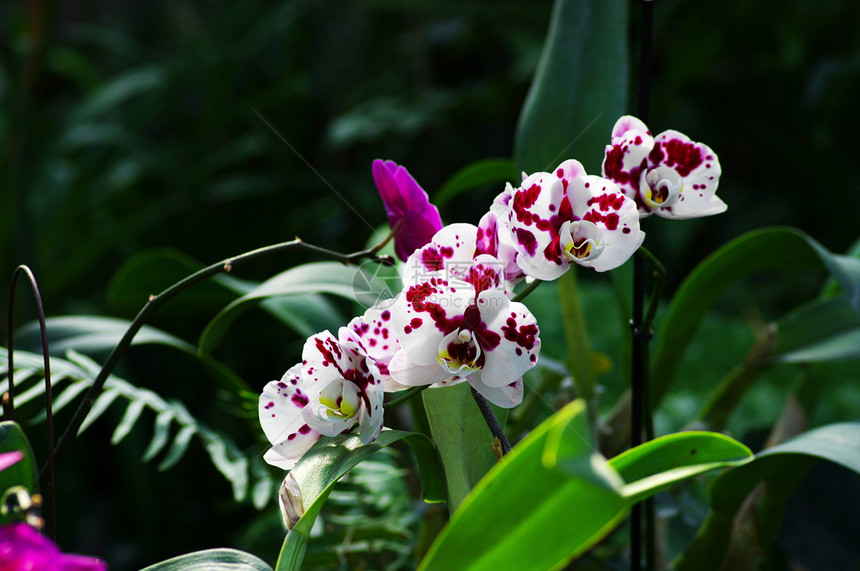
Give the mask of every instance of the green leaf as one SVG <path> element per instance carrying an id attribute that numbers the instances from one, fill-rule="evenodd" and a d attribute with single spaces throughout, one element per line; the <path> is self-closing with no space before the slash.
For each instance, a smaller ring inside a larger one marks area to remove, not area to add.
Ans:
<path id="1" fill-rule="evenodd" d="M 468 383 L 463 383 L 443 388 L 424 390 L 421 394 L 434 441 L 444 468 L 449 510 L 452 514 L 472 489 L 496 462 L 492 446 L 494 439 L 472 396 Z M 507 412 L 497 407 L 492 407 L 503 427 Z"/>
<path id="2" fill-rule="evenodd" d="M 536 73 L 519 120 L 515 141 L 515 156 L 520 169 L 526 172 L 545 171 L 552 169 L 565 159 L 576 158 L 582 162 L 589 173 L 599 174 L 604 147 L 609 141 L 612 127 L 619 116 L 625 113 L 629 79 L 628 20 L 628 2 L 621 0 L 556 0 L 549 31 Z"/>
<path id="3" fill-rule="evenodd" d="M 570 404 L 540 425 L 519 443 L 481 480 L 437 538 L 419 567 L 419 571 L 476 571 L 504 569 L 531 570 L 559 569 L 610 532 L 624 517 L 627 505 L 621 493 L 623 482 L 594 449 L 582 400 Z"/>
<path id="4" fill-rule="evenodd" d="M 0 453 L 19 451 L 23 454 L 23 458 L 16 463 L 0 471 L 0 495 L 13 486 L 23 486 L 31 495 L 39 492 L 38 479 L 38 472 L 34 455 L 28 440 L 21 427 L 15 421 L 1 421 L 0 426 Z M 4 518 L 0 523 L 9 523 Z"/>
<path id="5" fill-rule="evenodd" d="M 628 502 L 632 504 L 667 488 L 674 484 L 705 472 L 720 468 L 746 463 L 753 457 L 752 452 L 744 445 L 727 436 L 712 432 L 695 432 L 691 431 L 667 435 L 645 443 L 623 453 L 610 460 L 609 464 L 618 471 L 627 484 L 624 488 L 623 493 Z"/>
<path id="6" fill-rule="evenodd" d="M 679 362 L 710 307 L 730 285 L 748 276 L 771 270 L 827 269 L 838 282 L 855 308 L 860 297 L 860 260 L 832 254 L 803 232 L 788 227 L 772 227 L 749 232 L 728 243 L 709 256 L 688 275 L 675 294 L 659 329 L 657 344 L 658 348 L 653 362 L 652 377 L 652 406 L 656 407 L 670 386 Z"/>
<path id="7" fill-rule="evenodd" d="M 52 354 L 65 354 L 70 350 L 80 353 L 106 353 L 116 347 L 132 323 L 123 319 L 84 315 L 76 316 L 72 315 L 51 318 L 46 320 L 50 346 Z M 226 388 L 233 392 L 250 390 L 247 384 L 231 369 L 219 361 L 207 355 L 198 355 L 194 345 L 154 327 L 144 325 L 133 338 L 132 345 L 154 344 L 167 346 L 178 350 L 199 362 Z M 38 322 L 33 322 L 23 326 L 18 333 L 20 347 L 36 347 L 40 344 Z"/>
<path id="8" fill-rule="evenodd" d="M 764 538 L 771 540 L 777 529 L 784 506 L 794 488 L 816 461 L 823 459 L 842 466 L 860 475 L 860 423 L 840 423 L 822 427 L 805 433 L 791 440 L 761 452 L 750 462 L 725 472 L 712 481 L 709 491 L 711 510 L 693 543 L 675 563 L 674 568 L 679 571 L 703 571 L 719 569 L 728 553 L 735 516 L 748 496 L 761 481 L 767 482 L 767 510 L 758 510 L 756 519 L 764 529 L 759 531 Z"/>
<path id="9" fill-rule="evenodd" d="M 349 267 L 333 262 L 319 262 L 302 265 L 286 271 L 264 282 L 223 309 L 213 318 L 202 333 L 198 343 L 199 351 L 204 354 L 210 352 L 225 334 L 230 325 L 241 313 L 252 305 L 272 297 L 312 293 L 327 293 L 339 296 L 353 301 L 364 302 L 368 305 L 374 303 L 379 295 L 383 295 L 386 290 L 386 285 L 362 268 Z"/>
<path id="10" fill-rule="evenodd" d="M 775 362 L 815 362 L 845 359 L 855 359 L 860 357 L 860 317 L 847 297 L 843 295 L 834 298 L 814 301 L 799 308 L 782 317 L 777 323 L 777 339 L 770 356 Z"/>
<path id="11" fill-rule="evenodd" d="M 206 571 L 212 570 L 221 571 L 273 571 L 270 566 L 254 555 L 234 549 L 220 548 L 195 552 L 183 555 L 147 567 L 141 571 L 185 571 L 189 570 Z"/>
<path id="12" fill-rule="evenodd" d="M 519 173 L 515 162 L 510 159 L 491 158 L 478 161 L 466 166 L 450 177 L 434 195 L 432 201 L 439 208 L 464 192 L 483 185 L 493 184 L 502 189 L 505 182 L 515 182 L 519 180 Z"/>
<path id="13" fill-rule="evenodd" d="M 299 571 L 313 524 L 323 504 L 340 478 L 365 458 L 384 447 L 402 440 L 414 451 L 418 461 L 422 486 L 422 497 L 430 503 L 444 500 L 444 489 L 439 473 L 435 450 L 427 437 L 422 434 L 388 429 L 383 429 L 378 438 L 369 444 L 363 445 L 358 437 L 350 435 L 321 438 L 300 460 L 290 473 L 299 485 L 304 513 L 287 534 L 276 567 L 277 571 Z"/>

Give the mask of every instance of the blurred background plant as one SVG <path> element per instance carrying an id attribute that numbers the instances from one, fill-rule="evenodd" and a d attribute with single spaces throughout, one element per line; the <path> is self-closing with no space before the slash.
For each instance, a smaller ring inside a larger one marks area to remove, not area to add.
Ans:
<path id="1" fill-rule="evenodd" d="M 83 3 L 43 0 L 6 3 L 2 9 L 0 94 L 0 275 L 10 276 L 16 264 L 27 263 L 38 276 L 48 315 L 84 314 L 130 319 L 147 299 L 194 267 L 295 236 L 343 252 L 358 250 L 385 218 L 371 178 L 371 160 L 384 157 L 406 166 L 432 197 L 454 173 L 477 160 L 511 157 L 517 121 L 545 39 L 552 3 L 477 0 L 280 2 Z M 651 127 L 679 129 L 718 151 L 725 175 L 719 191 L 730 210 L 718 218 L 647 227 L 649 245 L 668 267 L 668 293 L 705 254 L 743 232 L 771 224 L 788 224 L 806 231 L 834 252 L 845 252 L 858 236 L 851 214 L 860 210 L 860 175 L 853 160 L 860 117 L 853 108 L 860 97 L 860 4 L 846 0 L 821 1 L 812 13 L 803 2 L 666 2 L 657 10 Z M 151 421 L 133 424 L 120 447 L 109 442 L 126 409 L 109 408 L 63 460 L 57 477 L 60 521 L 58 542 L 67 550 L 101 555 L 117 569 L 134 568 L 194 549 L 227 545 L 250 549 L 273 562 L 281 540 L 261 541 L 267 529 L 249 500 L 233 503 L 230 484 L 216 474 L 202 446 L 190 445 L 179 470 L 157 473 L 155 464 L 142 466 L 157 411 L 140 412 Z M 668 396 L 657 423 L 666 430 L 679 428 L 698 408 L 702 396 L 743 356 L 761 326 L 818 291 L 820 274 L 793 274 L 790 282 L 760 277 L 724 297 L 721 313 L 706 320 L 701 346 L 720 346 L 725 365 L 708 353 L 690 354 L 683 365 L 695 381 Z M 252 430 L 233 431 L 244 419 L 241 400 L 214 389 L 213 372 L 169 347 L 136 346 L 117 372 L 120 377 L 187 406 L 189 413 L 252 455 L 266 448 Z M 254 393 L 295 362 L 305 335 L 260 312 L 247 312 L 212 353 Z M 242 291 L 242 283 L 187 292 L 151 323 L 193 345 L 215 313 Z M 613 294 L 606 280 L 589 276 L 583 286 L 592 343 L 602 354 L 617 351 L 619 326 L 603 312 Z M 821 422 L 855 418 L 860 407 L 857 366 L 842 363 L 838 381 L 830 382 L 818 399 Z M 760 415 L 736 415 L 735 436 L 748 436 L 773 423 L 781 406 L 772 383 L 763 384 L 744 405 Z M 493 183 L 450 197 L 441 208 L 443 220 L 476 222 L 500 187 Z M 405 534 L 392 534 L 384 561 L 396 568 L 405 542 L 418 541 L 419 530 L 397 482 L 389 491 Z M 301 252 L 269 259 L 244 269 L 240 278 L 259 281 L 312 258 Z M 345 322 L 355 311 L 343 300 L 319 301 L 330 323 Z M 331 525 L 352 521 L 354 504 L 333 498 Z M 620 394 L 623 374 L 617 364 L 601 380 L 607 393 Z M 33 317 L 24 301 L 18 304 L 18 325 Z M 388 456 L 365 470 L 397 469 Z M 91 345 L 90 357 L 102 360 L 109 345 Z M 343 493 L 364 485 L 358 472 Z M 36 351 L 38 346 L 24 335 L 20 348 Z M 533 302 L 556 299 L 548 287 Z M 20 414 L 38 417 L 36 400 Z M 56 419 L 61 428 L 71 413 L 62 409 Z M 355 567 L 347 552 L 340 564 Z"/>

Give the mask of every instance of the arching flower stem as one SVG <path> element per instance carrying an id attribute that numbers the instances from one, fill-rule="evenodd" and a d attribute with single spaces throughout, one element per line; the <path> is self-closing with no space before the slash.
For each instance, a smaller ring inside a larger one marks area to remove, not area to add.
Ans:
<path id="1" fill-rule="evenodd" d="M 78 408 L 55 448 L 55 462 L 60 459 L 76 436 L 80 427 L 113 370 L 129 348 L 135 336 L 152 315 L 165 304 L 179 294 L 195 285 L 223 272 L 230 273 L 233 268 L 282 252 L 296 250 L 305 250 L 326 258 L 349 265 L 363 259 L 368 259 L 390 265 L 394 261 L 388 256 L 379 256 L 378 253 L 390 239 L 390 235 L 387 239 L 373 247 L 348 254 L 344 254 L 305 242 L 297 237 L 293 240 L 264 247 L 217 262 L 190 275 L 159 293 L 152 295 L 131 323 L 123 336 L 111 352 Z M 42 467 L 43 474 L 48 467 Z"/>

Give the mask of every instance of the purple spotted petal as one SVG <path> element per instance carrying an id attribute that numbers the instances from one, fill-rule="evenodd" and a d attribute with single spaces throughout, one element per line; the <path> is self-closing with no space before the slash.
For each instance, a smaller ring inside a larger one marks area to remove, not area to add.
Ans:
<path id="1" fill-rule="evenodd" d="M 642 243 L 646 234 L 640 230 L 639 219 L 640 215 L 635 202 L 624 194 L 616 184 L 602 177 L 587 175 L 573 181 L 568 190 L 568 196 L 574 218 L 594 223 L 601 232 L 603 244 L 603 250 L 599 255 L 586 261 L 575 260 L 580 264 L 602 272 L 616 268 L 626 262 Z"/>
<path id="2" fill-rule="evenodd" d="M 522 186 L 515 190 L 504 219 L 511 240 L 517 252 L 516 263 L 526 275 L 543 280 L 554 280 L 564 273 L 570 265 L 561 257 L 557 247 L 558 231 L 561 225 L 570 218 L 563 183 L 556 175 L 548 173 L 534 173 L 524 180 Z"/>
<path id="3" fill-rule="evenodd" d="M 378 368 L 346 335 L 343 339 L 335 338 L 328 330 L 310 337 L 305 343 L 302 354 L 303 359 L 301 373 L 310 403 L 303 411 L 304 420 L 310 427 L 324 435 L 332 436 L 350 428 L 358 421 L 360 427 L 360 436 L 363 442 L 367 443 L 378 434 L 378 428 L 382 421 L 382 407 L 383 391 Z M 358 395 L 355 413 L 344 417 L 327 413 L 326 397 L 339 400 L 336 395 Z"/>
<path id="4" fill-rule="evenodd" d="M 428 243 L 410 255 L 402 271 L 402 276 L 404 287 L 424 282 L 432 273 L 441 271 L 446 279 L 463 275 L 469 267 L 476 252 L 476 248 L 478 228 L 470 224 L 458 223 L 445 226 L 436 233 Z"/>
<path id="5" fill-rule="evenodd" d="M 678 201 L 671 206 L 655 210 L 656 214 L 663 217 L 682 219 L 706 216 L 720 213 L 726 210 L 724 202 L 715 195 L 719 181 L 721 169 L 717 156 L 707 145 L 691 141 L 685 134 L 670 130 L 656 136 L 654 148 L 649 155 L 649 168 L 654 169 L 662 166 L 671 168 L 682 177 L 683 187 Z"/>
<path id="6" fill-rule="evenodd" d="M 480 310 L 482 320 L 487 324 L 487 329 L 498 334 L 498 342 L 495 347 L 485 350 L 483 369 L 477 377 L 483 385 L 496 388 L 503 388 L 520 379 L 525 372 L 534 367 L 537 361 L 541 344 L 536 320 L 526 306 L 517 302 L 511 302 L 498 292 L 488 291 L 481 295 L 478 306 Z"/>
<path id="7" fill-rule="evenodd" d="M 470 377 L 470 385 L 490 402 L 502 408 L 512 408 L 518 405 L 522 402 L 524 391 L 523 381 L 519 379 L 509 385 L 502 387 L 490 387 L 482 383 L 479 378 L 473 375 L 474 378 Z"/>
<path id="8" fill-rule="evenodd" d="M 264 460 L 268 463 L 286 470 L 292 469 L 298 461 L 319 438 L 320 434 L 309 427 L 303 419 L 302 412 L 310 400 L 303 391 L 300 373 L 302 366 L 296 365 L 287 371 L 280 381 L 273 381 L 267 384 L 259 399 L 259 419 L 266 437 L 273 446 L 264 454 Z"/>
<path id="9" fill-rule="evenodd" d="M 418 184 L 405 168 L 391 161 L 383 161 L 378 159 L 373 162 L 372 168 L 374 180 L 383 202 L 391 229 L 396 228 L 394 239 L 396 255 L 405 262 L 412 252 L 428 243 L 436 232 L 442 228 L 441 219 L 437 208 L 429 203 L 428 195 Z"/>
<path id="10" fill-rule="evenodd" d="M 653 150 L 654 140 L 642 124 L 642 129 L 627 129 L 622 136 L 614 136 L 618 128 L 618 123 L 613 131 L 612 143 L 606 147 L 604 159 L 602 165 L 602 176 L 616 183 L 627 196 L 634 199 L 638 196 L 640 177 L 643 169 L 647 168 L 649 153 Z M 618 121 L 634 119 L 629 117 L 623 117 Z"/>
<path id="11" fill-rule="evenodd" d="M 382 383 L 385 392 L 395 392 L 408 388 L 395 381 L 391 376 L 388 370 L 388 366 L 392 358 L 401 349 L 393 328 L 390 301 L 378 305 L 367 309 L 364 314 L 351 320 L 345 330 L 339 331 L 339 338 L 343 341 L 350 340 L 374 363 L 379 372 L 379 379 Z"/>

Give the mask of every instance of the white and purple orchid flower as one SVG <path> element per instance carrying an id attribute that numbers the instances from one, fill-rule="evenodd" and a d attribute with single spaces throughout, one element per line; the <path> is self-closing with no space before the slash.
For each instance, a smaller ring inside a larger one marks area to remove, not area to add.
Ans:
<path id="1" fill-rule="evenodd" d="M 393 357 L 388 368 L 394 380 L 408 386 L 430 385 L 438 387 L 466 381 L 492 403 L 509 408 L 521 403 L 523 392 L 522 375 L 536 364 L 540 348 L 539 331 L 534 317 L 524 305 L 509 300 L 505 287 L 505 264 L 489 254 L 475 254 L 478 229 L 470 224 L 455 224 L 443 228 L 429 244 L 413 253 L 404 270 L 404 288 L 392 307 L 392 320 L 401 348 Z"/>
<path id="2" fill-rule="evenodd" d="M 438 209 L 430 203 L 427 194 L 404 167 L 398 165 L 392 161 L 377 160 L 373 162 L 372 168 L 374 180 L 385 207 L 389 224 L 394 233 L 395 252 L 400 260 L 405 261 L 412 252 L 428 243 L 435 233 L 443 227 Z"/>
<path id="3" fill-rule="evenodd" d="M 326 331 L 317 334 L 305 341 L 302 363 L 290 368 L 280 381 L 273 381 L 267 384 L 259 400 L 259 418 L 265 434 L 273 446 L 264 455 L 264 461 L 286 470 L 291 469 L 321 436 L 335 436 L 351 429 L 358 423 L 358 436 L 365 445 L 375 439 L 381 430 L 383 417 L 383 383 L 387 381 L 393 391 L 396 385 L 385 370 L 384 375 L 380 370 L 387 349 L 377 348 L 369 341 L 376 338 L 371 329 L 365 330 L 363 318 L 357 318 L 347 327 L 340 328 L 339 338 Z M 365 347 L 373 347 L 371 353 L 366 352 Z"/>
<path id="4" fill-rule="evenodd" d="M 497 197 L 497 203 L 506 205 L 501 211 L 499 218 L 517 252 L 516 262 L 526 275 L 543 280 L 554 280 L 564 274 L 572 262 L 601 272 L 613 269 L 623 264 L 643 242 L 644 235 L 639 226 L 639 215 L 634 201 L 626 197 L 616 184 L 601 177 L 586 174 L 579 161 L 569 160 L 558 166 L 553 173 L 538 172 L 525 177 L 520 187 L 515 189 L 509 185 L 503 194 L 507 200 Z"/>
<path id="5" fill-rule="evenodd" d="M 721 171 L 717 155 L 706 145 L 692 141 L 685 135 L 671 129 L 653 137 L 643 121 L 633 116 L 623 116 L 616 123 L 612 132 L 612 143 L 607 146 L 602 166 L 603 176 L 617 183 L 627 196 L 636 200 L 641 218 L 654 214 L 667 218 L 684 219 L 718 214 L 726 210 L 726 204 L 715 195 Z"/>

